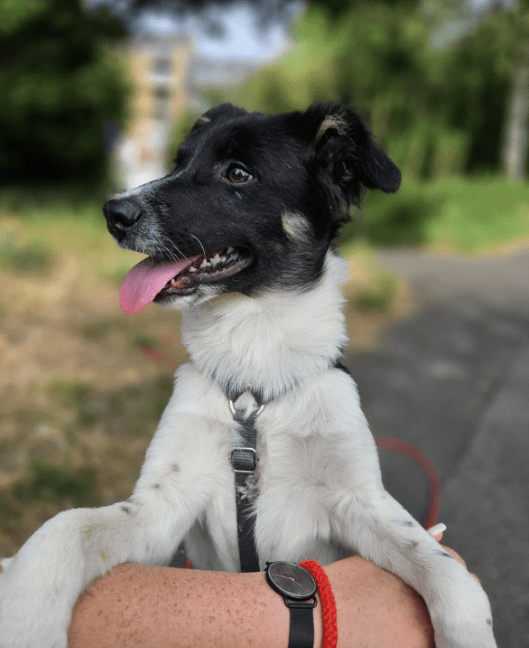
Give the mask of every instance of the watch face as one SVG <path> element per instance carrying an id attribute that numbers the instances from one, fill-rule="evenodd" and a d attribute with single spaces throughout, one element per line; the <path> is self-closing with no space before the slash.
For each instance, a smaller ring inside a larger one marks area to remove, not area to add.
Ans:
<path id="1" fill-rule="evenodd" d="M 294 599 L 301 600 L 306 600 L 313 597 L 317 590 L 316 582 L 310 573 L 296 563 L 284 562 L 275 562 L 269 564 L 267 571 L 268 579 L 271 586 L 279 593 Z"/>

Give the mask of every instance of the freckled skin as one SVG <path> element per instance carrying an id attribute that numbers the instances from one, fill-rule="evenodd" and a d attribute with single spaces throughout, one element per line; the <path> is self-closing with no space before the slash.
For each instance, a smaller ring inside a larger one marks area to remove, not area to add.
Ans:
<path id="1" fill-rule="evenodd" d="M 112 570 L 104 577 L 96 580 L 80 598 L 75 609 L 68 637 L 69 648 L 229 648 L 285 648 L 288 644 L 289 614 L 282 598 L 269 587 L 263 573 L 235 574 L 125 564 Z M 364 648 L 432 648 L 432 633 L 426 608 L 421 598 L 398 578 L 358 557 L 353 557 L 325 567 L 337 601 L 339 632 L 338 648 L 357 646 Z M 321 604 L 315 610 L 315 648 L 321 646 Z"/>

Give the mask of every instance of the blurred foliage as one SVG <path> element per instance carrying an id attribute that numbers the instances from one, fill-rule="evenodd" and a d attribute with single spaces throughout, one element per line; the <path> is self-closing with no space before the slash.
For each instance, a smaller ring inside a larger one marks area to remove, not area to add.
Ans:
<path id="1" fill-rule="evenodd" d="M 313 0 L 308 10 L 297 23 L 293 32 L 295 45 L 283 59 L 269 66 L 240 86 L 234 88 L 209 90 L 211 102 L 232 101 L 251 109 L 270 113 L 305 108 L 314 101 L 335 100 L 354 105 L 365 114 L 376 136 L 401 168 L 406 179 L 424 180 L 470 173 L 495 171 L 499 169 L 507 101 L 517 49 L 516 44 L 525 32 L 522 24 L 529 21 L 528 3 L 521 3 L 517 10 L 500 9 L 486 13 L 467 25 L 458 38 L 441 47 L 434 47 L 434 35 L 439 26 L 433 18 L 440 13 L 441 0 L 427 4 L 408 0 L 377 0 L 373 2 L 345 0 Z"/>
<path id="2" fill-rule="evenodd" d="M 358 289 L 350 301 L 358 310 L 363 311 L 389 313 L 397 296 L 398 286 L 398 280 L 392 275 L 385 272 L 378 272 L 372 277 L 369 286 Z"/>
<path id="3" fill-rule="evenodd" d="M 109 45 L 118 42 L 125 34 L 108 13 L 85 13 L 79 0 L 43 0 L 24 2 L 17 0 L 0 0 L 0 136 L 0 171 L 4 182 L 51 182 L 76 180 L 84 182 L 101 179 L 106 170 L 104 132 L 109 139 L 123 116 L 127 91 L 116 53 L 112 54 Z"/>
<path id="4" fill-rule="evenodd" d="M 445 178 L 430 182 L 405 182 L 397 194 L 387 195 L 380 192 L 370 192 L 366 198 L 364 222 L 353 221 L 342 228 L 337 242 L 346 252 L 351 242 L 360 237 L 375 245 L 430 245 L 462 251 L 474 251 L 495 246 L 526 237 L 529 230 L 529 184 L 513 184 L 494 176 L 482 176 L 469 178 Z"/>

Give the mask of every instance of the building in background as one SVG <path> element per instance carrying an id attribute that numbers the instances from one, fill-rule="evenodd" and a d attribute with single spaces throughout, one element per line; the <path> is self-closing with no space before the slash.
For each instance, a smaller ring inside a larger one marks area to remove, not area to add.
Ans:
<path id="1" fill-rule="evenodd" d="M 116 138 L 112 154 L 116 162 L 115 182 L 118 189 L 131 188 L 164 175 L 169 171 L 168 148 L 172 131 L 187 109 L 203 110 L 210 108 L 201 97 L 200 91 L 202 87 L 238 83 L 254 70 L 278 58 L 287 50 L 291 42 L 288 32 L 289 24 L 305 5 L 305 0 L 206 0 L 200 3 L 188 0 L 82 0 L 88 9 L 106 8 L 120 20 L 130 34 L 125 60 L 132 88 L 129 123 L 125 131 Z"/>
<path id="2" fill-rule="evenodd" d="M 187 81 L 191 59 L 191 47 L 188 39 L 134 35 L 129 42 L 125 54 L 126 67 L 129 71 L 132 92 L 128 123 L 126 129 L 118 138 L 115 153 L 117 177 L 116 182 L 122 188 L 128 189 L 165 175 L 168 169 L 168 143 L 177 120 L 183 116 L 187 107 L 189 94 Z"/>

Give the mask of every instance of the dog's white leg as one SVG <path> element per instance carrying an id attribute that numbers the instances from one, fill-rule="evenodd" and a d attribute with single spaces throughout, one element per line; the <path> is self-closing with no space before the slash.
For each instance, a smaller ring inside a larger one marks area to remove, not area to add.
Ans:
<path id="1" fill-rule="evenodd" d="M 167 498 L 159 484 L 154 484 L 152 491 L 144 500 L 137 496 L 130 501 L 96 509 L 74 509 L 63 512 L 48 521 L 28 540 L 0 574 L 0 648 L 66 648 L 71 613 L 78 597 L 93 579 L 102 575 L 116 565 L 126 562 L 157 564 L 168 564 L 177 546 L 205 505 L 204 491 L 201 498 L 195 494 L 187 500 L 182 498 L 175 502 Z"/>
<path id="2" fill-rule="evenodd" d="M 362 500 L 352 495 L 342 500 L 339 513 L 338 532 L 341 542 L 356 549 L 365 558 L 400 577 L 422 595 L 427 604 L 434 629 L 436 648 L 495 648 L 496 644 L 493 636 L 491 611 L 488 599 L 480 584 L 454 559 L 386 492 L 382 491 L 372 498 Z"/>

